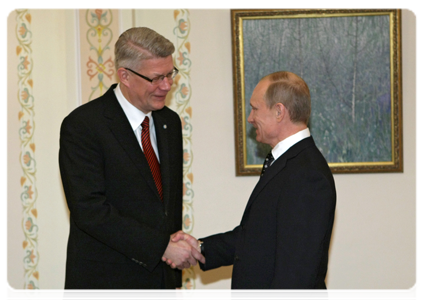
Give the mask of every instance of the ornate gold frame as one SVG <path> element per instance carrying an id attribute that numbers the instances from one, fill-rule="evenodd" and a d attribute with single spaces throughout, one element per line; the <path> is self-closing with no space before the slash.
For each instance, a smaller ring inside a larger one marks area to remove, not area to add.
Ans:
<path id="1" fill-rule="evenodd" d="M 254 164 L 247 165 L 246 155 L 247 151 L 246 144 L 246 121 L 245 111 L 246 107 L 244 71 L 243 32 L 242 21 L 246 19 L 309 18 L 321 18 L 336 17 L 359 16 L 389 15 L 390 33 L 390 67 L 391 72 L 390 76 L 391 88 L 391 136 L 392 158 L 390 161 L 370 162 L 356 162 L 328 163 L 333 173 L 359 173 L 382 172 L 403 172 L 402 118 L 402 77 L 401 54 L 401 10 L 392 9 L 368 10 L 361 9 L 347 10 L 251 10 L 238 10 L 231 10 L 232 37 L 233 69 L 234 101 L 235 133 L 236 169 L 236 176 L 253 175 L 259 175 L 261 170 L 262 165 Z"/>

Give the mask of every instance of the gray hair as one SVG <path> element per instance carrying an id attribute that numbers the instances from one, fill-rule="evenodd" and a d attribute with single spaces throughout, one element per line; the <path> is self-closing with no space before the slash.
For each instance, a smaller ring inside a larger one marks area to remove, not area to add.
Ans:
<path id="1" fill-rule="evenodd" d="M 131 28 L 122 33 L 115 45 L 115 66 L 116 70 L 122 67 L 135 68 L 140 67 L 143 60 L 154 58 L 164 58 L 172 54 L 175 50 L 173 43 L 150 28 L 144 27 L 134 27 L 136 28 Z"/>

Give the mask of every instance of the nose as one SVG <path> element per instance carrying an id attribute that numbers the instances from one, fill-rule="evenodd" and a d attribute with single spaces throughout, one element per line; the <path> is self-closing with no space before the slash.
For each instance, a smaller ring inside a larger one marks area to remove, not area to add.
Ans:
<path id="1" fill-rule="evenodd" d="M 253 115 L 253 111 L 252 109 L 247 119 L 247 120 L 251 125 L 253 122 L 253 118 L 252 113 Z"/>
<path id="2" fill-rule="evenodd" d="M 170 91 L 172 83 L 173 83 L 173 79 L 169 79 L 168 77 L 163 77 L 165 78 L 161 81 L 160 85 L 160 89 Z"/>

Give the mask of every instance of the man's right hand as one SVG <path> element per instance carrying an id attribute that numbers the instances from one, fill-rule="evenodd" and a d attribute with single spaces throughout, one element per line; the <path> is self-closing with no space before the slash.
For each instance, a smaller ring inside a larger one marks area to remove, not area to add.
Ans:
<path id="1" fill-rule="evenodd" d="M 177 268 L 181 270 L 197 264 L 197 260 L 205 264 L 205 259 L 200 250 L 198 240 L 182 231 L 178 231 L 172 235 L 167 248 L 162 258 L 163 262 L 164 261 L 173 268 Z"/>

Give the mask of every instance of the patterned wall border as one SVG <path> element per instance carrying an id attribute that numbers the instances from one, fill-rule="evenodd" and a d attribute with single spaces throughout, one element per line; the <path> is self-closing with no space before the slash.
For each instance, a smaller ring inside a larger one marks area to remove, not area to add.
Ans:
<path id="1" fill-rule="evenodd" d="M 89 9 L 80 11 L 80 27 L 82 31 L 80 36 L 81 52 L 81 57 L 85 60 L 84 65 L 80 65 L 83 71 L 81 75 L 82 81 L 82 103 L 88 102 L 104 94 L 115 81 L 114 55 L 113 48 L 116 37 L 113 32 L 118 30 L 114 15 L 115 11 L 110 9 L 106 10 L 102 9 Z"/>
<path id="2" fill-rule="evenodd" d="M 22 109 L 17 113 L 20 124 L 19 134 L 21 143 L 20 163 L 23 171 L 20 181 L 22 191 L 20 196 L 23 208 L 23 214 L 22 225 L 25 238 L 23 242 L 24 256 L 24 289 L 39 289 L 39 280 L 38 263 L 39 259 L 38 246 L 38 236 L 37 213 L 36 203 L 37 199 L 35 147 L 34 136 L 35 125 L 34 118 L 34 102 L 32 73 L 33 65 L 31 43 L 32 45 L 31 19 L 31 15 L 28 10 L 16 10 L 17 14 L 16 21 L 16 36 L 18 41 L 18 45 L 16 51 L 19 63 L 17 67 L 18 75 L 18 93 L 17 97 Z"/>
<path id="3" fill-rule="evenodd" d="M 183 182 L 184 186 L 183 195 L 183 230 L 187 233 L 192 233 L 193 227 L 193 210 L 192 206 L 194 194 L 192 186 L 193 182 L 192 164 L 193 158 L 191 136 L 192 138 L 192 126 L 191 121 L 192 113 L 192 109 L 190 105 L 191 95 L 190 73 L 192 64 L 189 56 L 191 49 L 190 43 L 188 39 L 191 27 L 188 10 L 180 9 L 182 10 L 174 10 L 174 18 L 177 26 L 173 30 L 176 40 L 176 51 L 174 59 L 174 65 L 178 68 L 179 72 L 175 80 L 177 90 L 174 97 L 176 104 L 176 112 L 180 115 L 182 123 L 183 144 L 184 150 Z M 194 271 L 192 267 L 183 271 L 183 280 L 182 284 L 184 289 L 195 289 Z"/>

